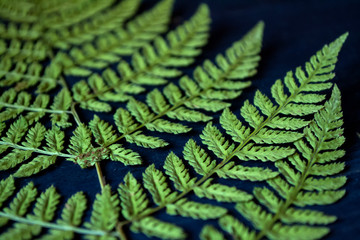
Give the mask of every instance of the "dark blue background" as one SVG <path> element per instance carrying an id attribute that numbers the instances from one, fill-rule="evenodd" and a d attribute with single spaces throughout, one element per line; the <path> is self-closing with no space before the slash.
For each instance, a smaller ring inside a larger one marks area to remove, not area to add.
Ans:
<path id="1" fill-rule="evenodd" d="M 347 167 L 343 174 L 348 177 L 348 182 L 345 187 L 348 192 L 343 199 L 337 203 L 329 206 L 321 207 L 326 213 L 338 216 L 338 221 L 330 226 L 331 232 L 326 239 L 354 239 L 360 232 L 360 209 L 358 205 L 360 198 L 360 187 L 359 183 L 360 171 L 360 140 L 355 133 L 360 131 L 359 91 L 360 85 L 360 66 L 359 51 L 360 35 L 359 31 L 360 21 L 359 13 L 360 5 L 358 0 L 328 0 L 314 1 L 258 0 L 236 1 L 224 0 L 220 1 L 178 0 L 175 5 L 172 21 L 172 28 L 179 24 L 192 15 L 201 2 L 209 4 L 213 21 L 212 25 L 211 36 L 202 56 L 197 59 L 196 64 L 185 70 L 189 75 L 194 66 L 201 63 L 205 59 L 213 59 L 216 54 L 222 52 L 241 37 L 260 20 L 265 21 L 265 29 L 262 56 L 258 73 L 253 79 L 253 86 L 237 99 L 233 103 L 231 110 L 237 113 L 245 99 L 252 98 L 256 89 L 269 93 L 270 86 L 278 79 L 283 77 L 288 70 L 293 70 L 298 66 L 302 66 L 317 50 L 321 49 L 323 45 L 332 41 L 347 30 L 350 34 L 339 56 L 334 82 L 338 85 L 343 95 L 344 125 L 347 142 L 344 146 L 347 153 L 343 159 Z M 95 195 L 100 190 L 95 169 L 87 169 L 83 170 L 69 162 L 62 162 L 58 163 L 44 174 L 40 174 L 34 177 L 16 181 L 19 187 L 33 180 L 41 191 L 53 184 L 65 198 L 80 190 L 85 192 L 89 200 L 93 200 Z M 188 124 L 195 129 L 188 134 L 174 137 L 166 134 L 158 135 L 170 142 L 170 146 L 160 150 L 146 150 L 125 144 L 141 153 L 146 164 L 154 163 L 160 168 L 170 150 L 180 155 L 184 144 L 190 136 L 197 139 L 204 125 Z M 115 189 L 129 170 L 139 179 L 145 167 L 125 167 L 121 164 L 105 162 L 102 166 L 107 181 Z M 170 217 L 161 212 L 158 216 L 164 220 L 175 221 L 185 229 L 189 235 L 189 239 L 197 239 L 204 222 L 178 217 Z M 253 185 L 246 182 L 237 182 L 238 187 L 251 191 Z M 140 10 L 145 10 L 152 5 L 155 1 L 146 1 Z M 88 115 L 84 111 L 81 116 L 84 122 L 89 121 Z M 145 235 L 132 235 L 132 239 L 142 239 Z M 234 214 L 233 205 L 225 205 Z M 9 173 L 0 173 L 0 177 L 6 177 Z M 215 220 L 206 223 L 216 224 Z M 214 123 L 218 122 L 215 115 Z"/>

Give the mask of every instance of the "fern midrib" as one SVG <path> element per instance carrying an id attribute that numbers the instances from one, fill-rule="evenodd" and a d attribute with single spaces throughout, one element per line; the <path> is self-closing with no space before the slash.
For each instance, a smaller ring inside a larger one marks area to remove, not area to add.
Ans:
<path id="1" fill-rule="evenodd" d="M 118 237 L 121 235 L 117 232 L 109 232 L 98 230 L 91 230 L 89 229 L 76 227 L 69 225 L 60 224 L 56 223 L 46 222 L 42 220 L 30 219 L 1 211 L 0 212 L 0 217 L 4 217 L 12 220 L 18 222 L 31 225 L 37 225 L 46 228 L 64 231 L 71 231 L 80 234 L 86 235 L 107 236 L 111 235 L 110 236 Z"/>
<path id="2" fill-rule="evenodd" d="M 67 154 L 59 152 L 54 152 L 43 150 L 38 148 L 26 147 L 21 145 L 8 142 L 2 141 L 0 139 L 0 145 L 4 145 L 17 149 L 26 151 L 30 151 L 38 153 L 45 155 L 53 156 L 57 156 L 67 158 L 73 158 L 77 157 L 75 155 Z"/>
<path id="3" fill-rule="evenodd" d="M 310 173 L 310 171 L 313 166 L 316 162 L 316 157 L 320 151 L 321 150 L 321 146 L 325 139 L 325 137 L 326 129 L 324 129 L 323 128 L 321 137 L 317 143 L 317 144 L 311 156 L 310 160 L 307 164 L 306 167 L 302 173 L 300 178 L 297 182 L 297 184 L 290 193 L 289 196 L 276 213 L 273 217 L 270 222 L 267 223 L 265 228 L 264 228 L 259 232 L 255 238 L 255 240 L 259 240 L 263 237 L 267 235 L 267 234 L 273 227 L 276 222 L 282 218 L 288 208 L 295 202 L 300 191 L 303 190 L 304 185 L 307 178 Z"/>
<path id="4" fill-rule="evenodd" d="M 197 31 L 196 32 L 196 27 L 197 27 L 202 24 L 200 24 L 193 28 L 193 29 L 190 34 L 187 35 L 186 38 L 176 44 L 174 47 L 168 48 L 166 52 L 162 52 L 161 56 L 157 55 L 158 56 L 160 56 L 155 60 L 150 63 L 147 63 L 147 66 L 139 71 L 133 72 L 134 73 L 132 76 L 128 76 L 122 79 L 121 78 L 121 82 L 120 86 L 109 86 L 103 91 L 98 91 L 94 94 L 90 95 L 85 101 L 88 101 L 97 97 L 103 94 L 118 88 L 123 84 L 127 83 L 128 82 L 136 82 L 139 76 L 144 73 L 149 72 L 154 68 L 154 67 L 162 65 L 160 63 L 166 61 L 168 57 L 171 57 L 172 53 L 177 50 L 186 45 L 186 41 L 187 42 L 194 36 Z"/>
<path id="5" fill-rule="evenodd" d="M 273 112 L 263 123 L 258 126 L 258 128 L 253 131 L 247 138 L 224 159 L 214 168 L 208 173 L 195 183 L 188 189 L 184 191 L 171 201 L 166 203 L 147 211 L 145 215 L 140 215 L 133 219 L 125 221 L 119 222 L 118 225 L 121 226 L 128 224 L 134 221 L 138 221 L 140 219 L 148 216 L 164 208 L 169 204 L 172 204 L 180 199 L 192 191 L 197 187 L 198 187 L 217 171 L 227 163 L 234 157 L 235 157 L 237 152 L 241 150 L 252 138 L 254 136 L 270 121 L 280 112 L 282 108 L 286 106 L 301 90 L 305 85 L 309 83 L 319 69 L 321 64 L 319 64 L 308 78 L 307 81 L 303 81 L 296 91 L 289 96 L 286 101 Z"/>

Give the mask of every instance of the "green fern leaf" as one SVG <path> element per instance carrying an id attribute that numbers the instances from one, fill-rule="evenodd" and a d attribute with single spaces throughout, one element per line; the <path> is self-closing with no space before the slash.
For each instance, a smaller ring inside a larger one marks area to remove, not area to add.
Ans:
<path id="1" fill-rule="evenodd" d="M 85 226 L 90 229 L 97 230 L 111 231 L 115 227 L 118 217 L 118 213 L 120 209 L 119 206 L 119 201 L 116 195 L 112 195 L 111 192 L 110 186 L 106 185 L 101 194 L 97 194 L 96 199 L 94 203 L 91 217 L 90 222 L 86 223 L 85 222 Z M 96 237 L 92 236 L 87 236 L 88 239 L 97 239 Z"/>
<path id="2" fill-rule="evenodd" d="M 47 9 L 49 6 L 43 10 L 43 17 L 48 20 L 43 24 L 48 28 L 59 28 L 67 26 L 72 25 L 85 19 L 97 12 L 98 12 L 105 8 L 110 6 L 114 1 L 110 0 L 101 1 L 97 0 L 93 1 L 89 0 L 84 0 L 80 1 L 67 5 L 66 3 L 64 6 L 56 8 L 54 5 L 53 11 Z"/>
<path id="3" fill-rule="evenodd" d="M 138 165 L 142 163 L 141 157 L 138 153 L 131 151 L 133 150 L 123 148 L 120 144 L 113 144 L 108 147 L 108 148 L 110 151 L 110 159 L 114 161 L 120 161 L 125 165 Z"/>
<path id="4" fill-rule="evenodd" d="M 158 205 L 166 204 L 168 201 L 172 201 L 176 196 L 176 192 L 172 192 L 170 188 L 168 186 L 166 182 L 166 178 L 163 173 L 155 168 L 154 164 L 151 164 L 145 171 L 143 175 L 143 179 L 145 188 L 148 189 L 152 196 L 155 203 Z"/>
<path id="5" fill-rule="evenodd" d="M 141 134 L 141 131 L 137 131 L 130 135 L 126 136 L 126 140 L 131 143 L 134 143 L 139 146 L 147 148 L 158 148 L 163 147 L 168 145 L 169 144 L 165 141 L 157 137 L 148 136 L 143 134 Z"/>
<path id="6" fill-rule="evenodd" d="M 225 185 L 219 184 L 213 184 L 211 183 L 212 179 L 209 179 L 199 187 L 194 188 L 194 192 L 199 198 L 205 197 L 209 199 L 214 199 L 220 202 L 238 202 L 247 201 L 252 199 L 252 195 L 249 194 L 243 191 L 239 190 L 235 187 L 230 187 Z"/>
<path id="7" fill-rule="evenodd" d="M 327 215 L 320 211 L 306 209 L 306 210 L 292 208 L 288 208 L 290 209 L 287 209 L 282 220 L 285 223 L 298 223 L 314 225 L 317 224 L 328 224 L 332 223 L 337 220 L 335 216 Z"/>
<path id="8" fill-rule="evenodd" d="M 145 127 L 151 131 L 165 132 L 168 133 L 176 134 L 189 132 L 192 129 L 188 127 L 181 124 L 161 119 L 157 119 L 150 123 L 147 123 Z"/>
<path id="9" fill-rule="evenodd" d="M 69 91 L 65 89 L 63 89 L 55 96 L 53 104 L 51 105 L 51 109 L 56 110 L 61 110 L 66 111 L 70 108 L 72 101 L 72 99 Z M 67 127 L 72 125 L 69 121 L 68 123 L 69 117 L 69 115 L 64 113 L 60 113 L 60 114 L 53 113 L 52 115 L 51 113 L 51 120 L 53 124 L 55 124 L 60 127 Z"/>
<path id="10" fill-rule="evenodd" d="M 56 27 L 56 29 L 47 32 L 45 37 L 49 43 L 50 42 L 53 47 L 64 49 L 69 49 L 73 45 L 79 45 L 85 42 L 92 41 L 95 37 L 100 36 L 118 28 L 122 26 L 123 22 L 128 18 L 132 16 L 138 7 L 140 1 L 125 0 L 114 6 L 113 6 L 100 13 L 95 14 L 85 22 L 83 21 L 70 25 L 70 27 Z"/>
<path id="11" fill-rule="evenodd" d="M 176 240 L 181 239 L 185 239 L 186 235 L 184 231 L 179 227 L 173 224 L 161 221 L 155 218 L 151 217 L 147 217 L 138 222 L 134 222 L 131 226 L 131 230 L 134 232 L 141 232 L 150 237 L 156 237 L 164 239 L 172 239 Z"/>
<path id="12" fill-rule="evenodd" d="M 94 115 L 94 117 L 92 121 L 90 121 L 89 126 L 97 143 L 102 146 L 107 145 L 115 140 L 117 137 L 111 125 L 110 125 L 106 122 L 102 120 L 96 115 Z"/>
<path id="13" fill-rule="evenodd" d="M 285 200 L 281 200 L 270 190 L 265 188 L 261 189 L 257 188 L 254 190 L 254 194 L 257 199 L 271 211 L 274 215 L 265 213 L 261 207 L 252 202 L 252 206 L 241 205 L 237 205 L 237 209 L 255 224 L 256 228 L 261 230 L 257 236 L 259 238 L 266 236 L 272 239 L 287 239 L 289 236 L 294 239 L 316 239 L 320 238 L 328 233 L 329 229 L 321 226 L 311 227 L 305 224 L 318 224 L 325 225 L 335 221 L 336 217 L 326 215 L 321 212 L 312 210 L 291 208 L 292 205 L 303 207 L 314 205 L 322 205 L 334 203 L 341 198 L 345 194 L 345 190 L 339 190 L 346 182 L 346 177 L 324 177 L 327 175 L 332 175 L 338 173 L 338 171 L 321 174 L 319 178 L 310 177 L 312 169 L 318 159 L 317 154 L 326 151 L 334 151 L 341 146 L 343 142 L 342 131 L 342 118 L 340 94 L 336 84 L 330 98 L 324 105 L 324 108 L 314 115 L 314 120 L 309 126 L 304 129 L 305 136 L 294 144 L 299 152 L 290 158 L 290 163 L 294 164 L 295 170 L 292 165 L 281 161 L 276 162 L 276 166 L 285 179 L 284 181 L 280 176 L 268 181 L 269 185 Z M 334 156 L 324 155 L 322 157 L 328 156 L 332 161 L 335 160 Z M 257 215 L 250 211 L 250 207 L 256 210 Z M 279 222 L 294 224 L 290 226 Z M 327 168 L 321 169 L 326 172 Z M 296 225 L 299 223 L 303 225 Z"/>
<path id="14" fill-rule="evenodd" d="M 12 22 L 7 23 L 9 24 L 0 24 L 0 35 L 1 35 L 3 39 L 17 39 L 30 41 L 33 40 L 33 41 L 39 39 L 41 35 L 42 31 L 42 26 L 39 24 L 30 24 L 24 23 L 20 24 L 16 24 Z"/>
<path id="15" fill-rule="evenodd" d="M 90 149 L 92 148 L 91 141 L 91 133 L 89 129 L 89 128 L 84 125 L 80 125 L 75 129 L 74 134 L 70 139 L 70 146 L 69 153 L 73 154 L 74 155 L 79 155 L 85 153 Z"/>
<path id="16" fill-rule="evenodd" d="M 0 208 L 4 202 L 12 195 L 15 189 L 14 182 L 13 176 L 12 178 L 11 176 L 5 179 L 1 180 L 0 185 L 0 191 L 1 189 L 0 198 Z"/>
<path id="17" fill-rule="evenodd" d="M 3 212 L 8 214 L 17 216 L 21 216 L 25 215 L 32 202 L 36 199 L 37 191 L 32 182 L 28 184 L 19 191 L 16 196 L 10 204 L 9 208 L 5 208 L 4 207 Z M 8 218 L 3 217 L 1 218 L 0 219 L 0 226 L 4 225 L 8 222 Z M 7 190 L 4 194 L 9 193 Z M 7 178 L 11 180 L 13 178 Z"/>
<path id="18" fill-rule="evenodd" d="M 185 166 L 182 160 L 176 156 L 172 151 L 167 157 L 164 165 L 165 173 L 169 176 L 171 180 L 174 184 L 175 188 L 180 191 L 185 191 L 191 188 L 194 184 L 196 180 L 196 178 L 191 178 L 188 170 Z"/>
<path id="19" fill-rule="evenodd" d="M 64 142 L 64 138 L 65 136 L 64 132 L 59 129 L 59 128 L 55 126 L 50 130 L 46 132 L 45 136 L 47 147 L 44 147 L 45 150 L 51 152 L 60 152 L 63 150 L 64 146 L 63 147 Z"/>
<path id="20" fill-rule="evenodd" d="M 63 53 L 57 54 L 55 61 L 63 65 L 64 69 L 66 75 L 88 76 L 93 72 L 85 68 L 104 68 L 111 63 L 118 62 L 120 59 L 118 55 L 128 55 L 133 53 L 140 47 L 144 46 L 148 42 L 154 39 L 159 34 L 166 30 L 166 26 L 169 20 L 170 13 L 173 2 L 172 0 L 163 0 L 152 9 L 144 13 L 126 24 L 125 29 L 121 28 L 114 34 L 110 33 L 103 35 L 97 39 L 95 44 L 87 43 L 81 49 L 77 48 L 72 48 L 68 55 Z"/>
<path id="21" fill-rule="evenodd" d="M 56 162 L 57 157 L 55 156 L 51 156 L 39 155 L 28 163 L 27 164 L 23 164 L 15 173 L 14 176 L 17 177 L 25 177 L 33 175 L 43 170 L 48 168 L 48 167 Z"/>
<path id="22" fill-rule="evenodd" d="M 215 206 L 210 204 L 206 204 L 190 201 L 185 200 L 184 198 L 180 200 L 173 204 L 169 204 L 166 206 L 166 210 L 168 214 L 174 215 L 178 214 L 184 217 L 190 217 L 194 219 L 204 219 L 202 220 L 211 219 L 215 219 L 220 217 L 224 215 L 227 211 L 226 209 L 218 206 Z"/>
<path id="23" fill-rule="evenodd" d="M 221 217 L 219 221 L 219 224 L 223 230 L 227 232 L 232 235 L 235 240 L 239 240 L 243 239 L 254 240 L 255 238 L 255 233 L 254 231 L 250 231 L 246 226 L 241 223 L 235 218 L 229 215 L 224 215 L 226 216 Z"/>
<path id="24" fill-rule="evenodd" d="M 62 127 L 66 127 L 70 125 L 68 122 L 70 112 L 66 110 L 68 110 L 70 106 L 71 102 L 71 97 L 67 91 L 63 90 L 58 93 L 55 97 L 51 109 L 46 109 L 50 99 L 49 95 L 44 94 L 40 94 L 36 96 L 35 100 L 31 100 L 31 95 L 26 92 L 20 92 L 17 96 L 13 88 L 9 90 L 4 92 L 1 98 L 3 101 L 0 100 L 0 105 L 6 110 L 0 113 L 0 120 L 5 121 L 10 119 L 15 118 L 21 114 L 25 111 L 27 112 L 24 116 L 27 121 L 30 125 L 44 117 L 46 113 L 51 113 L 52 123 Z M 16 102 L 13 102 L 15 98 L 16 95 Z M 68 98 L 65 101 L 64 97 Z"/>
<path id="25" fill-rule="evenodd" d="M 304 239 L 318 239 L 328 234 L 329 230 L 326 228 L 297 225 L 291 226 L 285 226 L 281 224 L 278 224 L 274 225 L 274 229 L 271 231 L 275 232 L 270 234 L 270 235 L 272 239 L 288 239 L 288 238 L 301 240 L 300 239 L 306 240 Z"/>
<path id="26" fill-rule="evenodd" d="M 18 61 L 24 61 L 29 62 L 36 61 L 40 61 L 45 59 L 49 53 L 49 51 L 48 47 L 45 43 L 40 40 L 36 41 L 21 41 L 17 39 L 13 39 L 7 43 L 3 40 L 0 40 L 0 55 L 4 55 Z"/>
<path id="27" fill-rule="evenodd" d="M 141 186 L 132 175 L 133 174 L 129 173 L 124 177 L 124 183 L 119 185 L 118 191 L 121 199 L 122 214 L 126 219 L 130 220 L 137 217 L 138 215 L 142 214 L 147 207 L 148 203 L 149 202 L 143 189 Z"/>
<path id="28" fill-rule="evenodd" d="M 29 216 L 30 219 L 47 221 L 51 221 L 53 218 L 55 213 L 56 207 L 59 202 L 60 195 L 56 192 L 55 188 L 53 186 L 49 188 L 45 191 L 45 192 L 41 194 L 39 198 L 37 199 L 34 210 L 33 209 L 34 214 Z"/>
<path id="29" fill-rule="evenodd" d="M 221 232 L 220 232 L 215 228 L 210 225 L 205 225 L 202 230 L 200 234 L 200 239 L 203 240 L 224 240 L 225 238 Z"/>
<path id="30" fill-rule="evenodd" d="M 209 122 L 203 130 L 201 135 L 200 136 L 203 141 L 203 142 L 209 149 L 213 151 L 218 158 L 227 158 L 233 151 L 235 147 L 234 144 L 231 144 L 227 141 L 225 139 L 219 130 L 210 123 Z"/>
<path id="31" fill-rule="evenodd" d="M 235 165 L 235 163 L 234 162 L 230 162 L 225 165 L 217 170 L 216 171 L 217 175 L 222 178 L 230 178 L 242 180 L 257 181 L 262 181 L 270 179 L 276 177 L 279 173 L 271 170 L 272 169 L 257 167 L 246 167 L 239 165 Z"/>
<path id="32" fill-rule="evenodd" d="M 198 174 L 203 175 L 207 174 L 208 173 L 213 169 L 215 168 L 216 164 L 215 160 L 211 160 L 207 153 L 206 154 L 205 150 L 198 146 L 194 140 L 190 139 L 186 144 L 183 151 L 184 157 L 195 170 Z"/>
<path id="33" fill-rule="evenodd" d="M 61 67 L 58 63 L 54 62 L 50 63 L 45 69 L 40 63 L 34 62 L 27 64 L 22 61 L 17 62 L 12 59 L 8 57 L 5 57 L 0 60 L 0 78 L 1 76 L 0 86 L 11 86 L 15 84 L 15 90 L 20 91 L 26 89 L 33 86 L 37 85 L 37 92 L 42 93 L 47 92 L 55 88 L 60 81 Z"/>
<path id="34" fill-rule="evenodd" d="M 79 193 L 74 194 L 66 203 L 64 208 L 61 214 L 61 218 L 57 222 L 58 224 L 74 226 L 77 226 L 81 224 L 83 215 L 85 210 L 86 210 L 86 199 L 82 192 L 77 192 Z M 42 239 L 73 239 L 75 234 L 71 231 L 64 231 L 51 229 L 47 235 L 44 235 Z"/>
<path id="35" fill-rule="evenodd" d="M 43 193 L 39 197 L 36 202 L 34 210 L 34 214 L 27 216 L 29 220 L 38 221 L 51 221 L 54 215 L 56 209 L 56 205 L 58 204 L 60 196 L 56 192 L 54 187 L 50 187 Z M 13 228 L 11 228 L 5 233 L 1 237 L 1 239 L 11 238 L 12 239 L 30 239 L 40 234 L 41 230 L 41 226 L 37 225 L 31 225 L 23 223 L 16 223 Z"/>
<path id="36" fill-rule="evenodd" d="M 136 123 L 129 111 L 125 110 L 126 109 L 119 108 L 114 115 L 114 121 L 117 127 L 119 132 L 125 134 L 129 133 L 132 131 L 136 130 L 139 125 L 140 124 Z"/>

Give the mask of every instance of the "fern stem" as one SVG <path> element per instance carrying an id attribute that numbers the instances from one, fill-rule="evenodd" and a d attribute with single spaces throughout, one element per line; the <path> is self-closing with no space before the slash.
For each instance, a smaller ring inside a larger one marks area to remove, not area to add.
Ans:
<path id="1" fill-rule="evenodd" d="M 75 155 L 67 154 L 59 152 L 52 152 L 44 150 L 43 150 L 36 148 L 27 147 L 12 143 L 3 141 L 0 141 L 0 145 L 6 145 L 16 149 L 22 149 L 20 150 L 30 151 L 38 153 L 45 155 L 56 156 L 67 158 L 73 158 L 77 157 Z"/>
<path id="2" fill-rule="evenodd" d="M 86 235 L 107 236 L 121 237 L 120 236 L 117 232 L 107 232 L 99 230 L 93 230 L 82 228 L 76 227 L 69 225 L 65 225 L 47 222 L 42 221 L 33 219 L 29 219 L 11 214 L 3 212 L 0 212 L 0 217 L 2 217 L 13 220 L 14 221 L 23 223 L 31 225 L 37 225 L 45 228 L 54 229 L 58 230 L 75 232 L 76 233 Z"/>
<path id="3" fill-rule="evenodd" d="M 75 121 L 76 121 L 77 125 L 80 125 L 78 126 L 82 125 L 82 123 L 79 117 L 75 108 L 76 103 L 73 102 L 71 106 L 71 112 L 74 117 Z"/>
<path id="4" fill-rule="evenodd" d="M 8 108 L 21 109 L 26 111 L 37 112 L 42 112 L 51 113 L 60 114 L 64 113 L 68 114 L 72 114 L 72 112 L 71 111 L 63 110 L 53 110 L 44 108 L 40 108 L 26 107 L 22 105 L 13 104 L 5 103 L 0 103 L 0 105 Z"/>
<path id="5" fill-rule="evenodd" d="M 101 170 L 100 163 L 98 162 L 96 162 L 95 165 L 98 178 L 101 188 L 101 190 L 103 190 L 105 186 L 106 185 L 104 176 L 103 175 Z"/>

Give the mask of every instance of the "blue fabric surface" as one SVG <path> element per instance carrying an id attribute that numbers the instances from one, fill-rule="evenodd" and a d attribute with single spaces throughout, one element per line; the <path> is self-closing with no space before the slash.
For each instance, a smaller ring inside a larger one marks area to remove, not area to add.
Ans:
<path id="1" fill-rule="evenodd" d="M 196 63 L 184 71 L 191 75 L 194 66 L 206 59 L 213 59 L 216 54 L 222 52 L 235 41 L 240 39 L 244 34 L 260 20 L 265 21 L 265 29 L 262 56 L 258 73 L 253 79 L 253 86 L 245 91 L 232 105 L 231 110 L 238 114 L 239 109 L 245 99 L 252 99 L 256 88 L 267 94 L 275 80 L 285 77 L 286 72 L 304 64 L 317 50 L 321 49 L 323 45 L 332 41 L 344 32 L 349 32 L 349 36 L 339 56 L 334 82 L 338 85 L 342 93 L 342 103 L 344 114 L 344 124 L 346 141 L 344 148 L 347 153 L 343 159 L 346 163 L 346 170 L 342 173 L 348 177 L 348 183 L 344 186 L 347 192 L 344 198 L 335 204 L 318 208 L 329 214 L 338 215 L 338 221 L 330 225 L 331 232 L 325 239 L 356 239 L 360 231 L 360 209 L 358 205 L 360 198 L 360 140 L 356 133 L 360 131 L 360 92 L 360 54 L 359 50 L 360 36 L 359 30 L 360 22 L 359 12 L 360 4 L 359 0 L 327 0 L 311 1 L 295 0 L 291 1 L 281 0 L 250 0 L 238 1 L 224 0 L 220 1 L 210 0 L 178 0 L 175 5 L 172 21 L 172 28 L 189 18 L 200 3 L 207 3 L 210 7 L 212 19 L 212 27 L 210 39 L 201 57 L 198 57 Z M 23 185 L 32 180 L 38 188 L 43 190 L 53 184 L 66 199 L 77 191 L 84 191 L 90 201 L 94 200 L 95 195 L 100 189 L 95 169 L 82 169 L 69 162 L 62 161 L 58 163 L 48 171 L 30 178 L 17 180 L 18 187 Z M 184 145 L 189 137 L 199 140 L 198 136 L 204 125 L 198 124 L 188 124 L 195 129 L 189 133 L 174 137 L 166 134 L 151 134 L 162 137 L 170 142 L 170 146 L 164 149 L 156 150 L 145 150 L 128 144 L 124 145 L 140 152 L 146 165 L 153 163 L 160 169 L 169 151 L 173 151 L 180 156 Z M 107 182 L 115 189 L 129 170 L 139 179 L 146 166 L 126 167 L 119 163 L 104 162 L 102 166 Z M 178 217 L 168 216 L 162 212 L 157 215 L 164 220 L 175 222 L 186 229 L 190 239 L 198 239 L 199 233 L 204 224 L 208 223 L 216 225 L 216 221 L 199 221 Z M 237 187 L 250 191 L 254 185 L 246 182 L 238 182 Z M 80 115 L 84 122 L 89 121 L 92 117 L 83 110 Z M 143 234 L 136 235 L 129 233 L 133 239 L 147 239 Z M 232 204 L 226 204 L 230 212 L 237 216 Z M 145 1 L 144 9 L 152 5 L 155 1 Z M 5 178 L 10 172 L 1 172 L 0 177 Z M 214 119 L 214 123 L 218 123 L 217 114 Z M 110 115 L 104 117 L 111 119 Z"/>

